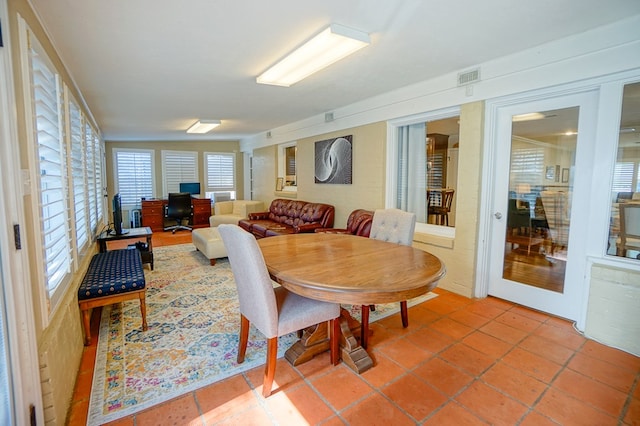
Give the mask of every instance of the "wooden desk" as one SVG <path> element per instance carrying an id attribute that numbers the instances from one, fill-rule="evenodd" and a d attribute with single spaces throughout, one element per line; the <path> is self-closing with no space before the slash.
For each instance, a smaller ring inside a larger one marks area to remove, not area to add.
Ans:
<path id="1" fill-rule="evenodd" d="M 148 200 L 143 200 L 141 204 L 142 208 L 142 225 L 150 227 L 154 231 L 159 232 L 164 230 L 164 222 L 165 208 L 168 203 L 167 199 L 150 199 Z M 192 198 L 193 210 L 193 220 L 191 225 L 195 228 L 209 227 L 209 219 L 212 214 L 211 205 L 211 199 L 207 198 Z"/>
<path id="2" fill-rule="evenodd" d="M 398 302 L 416 297 L 431 291 L 445 274 L 445 266 L 438 258 L 428 253 L 411 247 L 345 234 L 296 234 L 265 238 L 258 240 L 268 269 L 273 279 L 289 290 L 302 296 L 325 301 L 358 305 Z M 342 308 L 341 313 L 341 356 L 343 361 L 356 372 L 361 373 L 374 365 L 371 359 L 350 331 L 360 325 Z M 289 349 L 285 356 L 294 366 L 311 359 L 315 354 L 329 349 L 327 324 L 321 324 L 305 330 L 302 339 Z"/>

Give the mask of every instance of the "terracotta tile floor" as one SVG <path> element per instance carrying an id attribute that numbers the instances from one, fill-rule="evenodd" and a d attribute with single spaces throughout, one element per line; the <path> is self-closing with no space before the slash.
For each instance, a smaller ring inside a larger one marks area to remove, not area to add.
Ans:
<path id="1" fill-rule="evenodd" d="M 472 300 L 438 288 L 439 296 L 409 310 L 410 327 L 403 329 L 398 315 L 370 324 L 374 334 L 369 349 L 376 366 L 359 376 L 343 364 L 331 368 L 328 354 L 322 354 L 307 363 L 295 368 L 282 359 L 278 361 L 274 391 L 267 400 L 261 397 L 262 368 L 257 368 L 112 423 L 116 425 L 304 425 L 308 424 L 335 425 L 470 425 L 475 424 L 518 425 L 640 425 L 640 358 L 584 338 L 568 322 L 495 298 Z M 90 347 L 86 347 L 76 387 L 69 425 L 85 425 L 96 345 L 95 336 Z M 97 332 L 97 314 L 92 325 Z"/>

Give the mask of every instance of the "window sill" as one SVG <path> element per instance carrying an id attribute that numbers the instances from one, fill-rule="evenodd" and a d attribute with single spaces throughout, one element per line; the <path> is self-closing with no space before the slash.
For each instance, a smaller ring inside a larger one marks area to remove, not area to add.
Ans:
<path id="1" fill-rule="evenodd" d="M 274 194 L 279 197 L 286 198 L 296 199 L 297 197 L 297 192 L 291 191 L 275 191 L 275 193 Z"/>

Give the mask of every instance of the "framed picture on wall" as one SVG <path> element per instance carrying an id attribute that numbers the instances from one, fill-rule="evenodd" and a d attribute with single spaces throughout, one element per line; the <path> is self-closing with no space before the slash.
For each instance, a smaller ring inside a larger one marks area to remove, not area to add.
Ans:
<path id="1" fill-rule="evenodd" d="M 555 167 L 553 166 L 547 166 L 546 169 L 545 178 L 548 180 L 554 180 L 555 176 Z"/>
<path id="2" fill-rule="evenodd" d="M 315 183 L 324 184 L 352 184 L 352 135 L 349 135 L 315 142 Z"/>
<path id="3" fill-rule="evenodd" d="M 563 168 L 562 171 L 562 183 L 568 183 L 569 181 L 569 168 Z"/>

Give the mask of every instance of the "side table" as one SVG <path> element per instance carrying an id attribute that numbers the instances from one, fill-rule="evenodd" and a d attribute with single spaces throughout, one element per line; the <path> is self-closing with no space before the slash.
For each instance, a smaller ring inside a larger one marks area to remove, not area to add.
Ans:
<path id="1" fill-rule="evenodd" d="M 137 239 L 139 240 L 145 238 L 148 248 L 148 252 L 141 253 L 142 261 L 143 264 L 149 263 L 152 271 L 154 267 L 154 262 L 152 246 L 152 235 L 153 233 L 150 227 L 142 227 L 138 228 L 125 229 L 126 233 L 120 235 L 116 235 L 106 231 L 103 232 L 96 238 L 99 246 L 99 251 L 102 253 L 107 251 L 107 242 L 114 241 L 132 239 Z"/>

